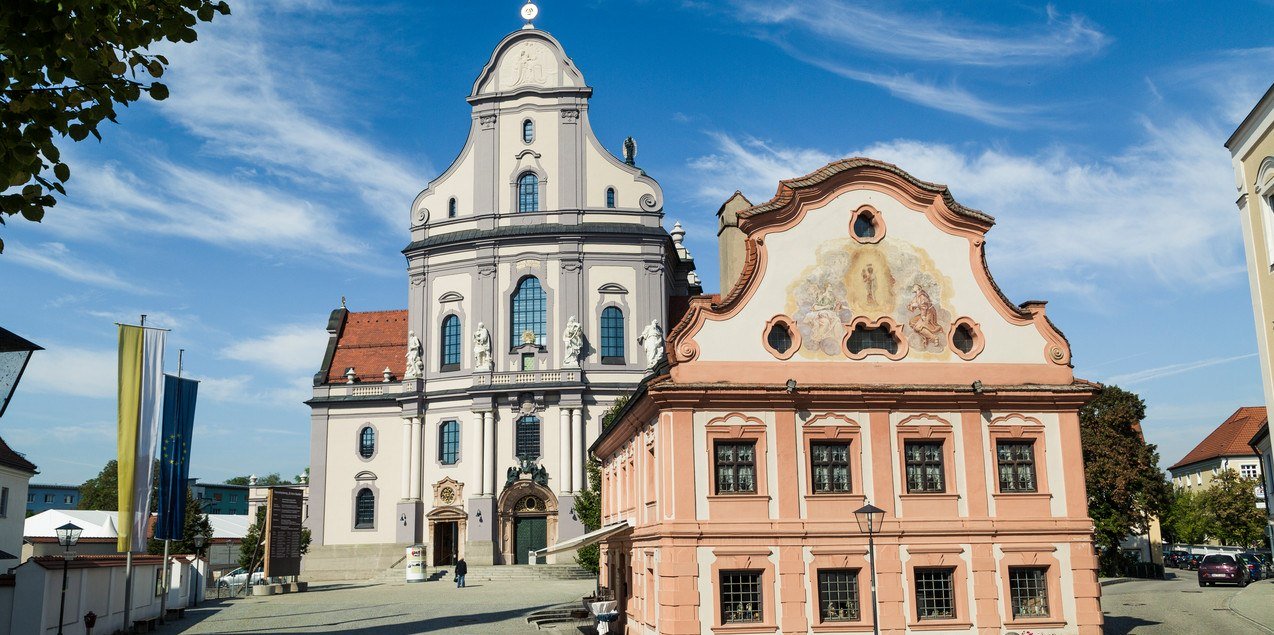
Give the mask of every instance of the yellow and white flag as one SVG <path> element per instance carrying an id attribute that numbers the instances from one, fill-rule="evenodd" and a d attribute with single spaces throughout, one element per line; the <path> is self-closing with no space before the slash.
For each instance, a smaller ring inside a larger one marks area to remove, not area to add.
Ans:
<path id="1" fill-rule="evenodd" d="M 164 380 L 163 363 L 166 331 L 135 326 L 119 325 L 118 396 L 118 533 L 117 548 L 120 552 L 145 551 L 155 448 L 161 418 Z"/>

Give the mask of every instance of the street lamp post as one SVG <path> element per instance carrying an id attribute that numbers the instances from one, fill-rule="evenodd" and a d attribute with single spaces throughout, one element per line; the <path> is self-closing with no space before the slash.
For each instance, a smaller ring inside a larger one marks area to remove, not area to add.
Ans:
<path id="1" fill-rule="evenodd" d="M 868 537 L 870 572 L 871 577 L 870 581 L 872 600 L 873 634 L 879 635 L 879 629 L 877 607 L 877 588 L 874 543 L 874 534 L 879 532 L 883 523 L 884 511 L 869 503 L 854 512 L 860 531 L 866 533 Z"/>
<path id="2" fill-rule="evenodd" d="M 201 533 L 197 533 L 192 537 L 196 550 L 197 559 L 195 563 L 199 578 L 199 584 L 196 585 L 198 593 L 195 596 L 193 605 L 198 606 L 199 596 L 203 594 L 204 576 L 204 571 L 199 568 L 202 563 L 202 550 L 206 540 L 206 536 Z"/>
<path id="3" fill-rule="evenodd" d="M 0 328 L 0 416 L 3 415 L 32 354 L 35 350 L 43 350 L 41 347 L 3 328 Z"/>
<path id="4" fill-rule="evenodd" d="M 63 626 L 69 562 L 76 556 L 69 549 L 76 544 L 82 532 L 80 527 L 69 522 L 55 529 L 59 544 L 65 548 L 62 586 L 61 593 L 61 603 L 59 612 L 58 635 L 63 635 Z"/>

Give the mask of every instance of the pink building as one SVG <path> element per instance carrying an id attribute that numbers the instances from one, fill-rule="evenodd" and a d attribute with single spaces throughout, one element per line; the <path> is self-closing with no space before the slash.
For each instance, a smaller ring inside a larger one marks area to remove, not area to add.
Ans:
<path id="1" fill-rule="evenodd" d="M 922 182 L 890 164 L 851 158 L 781 184 L 774 199 L 756 206 L 737 194 L 719 212 L 724 294 L 694 299 L 666 338 L 667 364 L 651 375 L 591 448 L 603 465 L 603 525 L 630 522 L 634 528 L 611 535 L 602 546 L 603 581 L 620 600 L 622 633 L 851 633 L 873 631 L 867 539 L 852 514 L 869 501 L 887 512 L 875 542 L 880 633 L 1100 633 L 1102 618 L 1084 483 L 1078 412 L 1095 387 L 1073 376 L 1068 342 L 1046 317 L 1043 302 L 1010 303 L 992 280 L 984 260 L 984 241 L 994 219 L 957 203 L 945 186 Z"/>

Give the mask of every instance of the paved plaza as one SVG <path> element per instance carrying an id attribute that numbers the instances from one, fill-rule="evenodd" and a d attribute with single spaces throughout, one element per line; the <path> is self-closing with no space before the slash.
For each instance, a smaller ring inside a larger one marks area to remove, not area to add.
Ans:
<path id="1" fill-rule="evenodd" d="M 1264 580 L 1242 589 L 1236 586 L 1199 587 L 1195 572 L 1168 570 L 1169 580 L 1135 580 L 1103 586 L 1101 603 L 1105 619 L 1105 634 L 1112 635 L 1258 634 L 1264 633 L 1274 635 L 1274 581 Z"/>
<path id="2" fill-rule="evenodd" d="M 344 633 L 388 635 L 404 635 L 422 633 L 524 633 L 537 631 L 524 618 L 533 611 L 565 603 L 576 603 L 594 589 L 592 580 L 557 580 L 476 582 L 463 589 L 456 589 L 449 579 L 422 583 L 336 583 L 312 585 L 307 593 L 210 601 L 200 608 L 187 611 L 185 619 L 173 621 L 158 631 L 166 635 L 180 633 L 205 635 L 239 633 Z"/>

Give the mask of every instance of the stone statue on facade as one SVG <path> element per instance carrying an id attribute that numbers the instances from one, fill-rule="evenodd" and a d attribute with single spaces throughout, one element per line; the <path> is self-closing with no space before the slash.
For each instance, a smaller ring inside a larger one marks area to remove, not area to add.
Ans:
<path id="1" fill-rule="evenodd" d="M 583 339 L 582 326 L 577 320 L 575 316 L 571 316 L 567 324 L 563 333 L 563 337 L 565 352 L 565 356 L 563 360 L 563 367 L 568 368 L 577 368 L 579 365 L 579 359 L 583 349 Z"/>
<path id="2" fill-rule="evenodd" d="M 418 379 L 423 375 L 424 367 L 422 356 L 422 343 L 412 329 L 408 338 L 406 358 L 406 369 L 404 375 L 404 379 Z"/>
<path id="3" fill-rule="evenodd" d="M 653 320 L 645 328 L 637 339 L 638 343 L 643 346 L 647 360 L 646 370 L 652 370 L 665 358 L 665 351 L 664 334 L 658 320 Z"/>
<path id="4" fill-rule="evenodd" d="M 484 370 L 488 371 L 492 369 L 490 334 L 486 328 L 484 323 L 480 322 L 473 335 L 473 353 L 475 370 Z"/>

